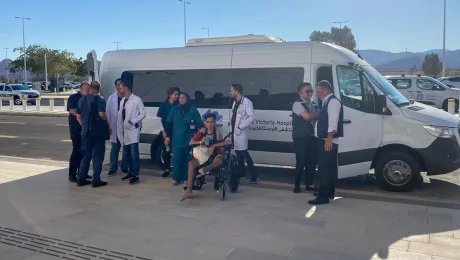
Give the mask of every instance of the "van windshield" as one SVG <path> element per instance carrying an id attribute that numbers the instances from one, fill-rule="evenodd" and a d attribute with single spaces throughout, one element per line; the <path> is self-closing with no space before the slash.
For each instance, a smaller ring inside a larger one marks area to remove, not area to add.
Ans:
<path id="1" fill-rule="evenodd" d="M 392 84 L 370 65 L 366 65 L 361 67 L 364 71 L 369 77 L 372 82 L 396 105 L 399 106 L 404 106 L 409 104 L 409 100 L 400 93 Z"/>

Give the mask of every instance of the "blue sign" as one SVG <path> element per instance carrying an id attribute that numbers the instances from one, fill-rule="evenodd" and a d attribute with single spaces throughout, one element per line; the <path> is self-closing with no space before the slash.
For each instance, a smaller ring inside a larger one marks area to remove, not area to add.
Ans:
<path id="1" fill-rule="evenodd" d="M 223 126 L 223 116 L 221 115 L 216 111 L 211 112 L 211 110 L 207 110 L 203 115 L 202 113 L 202 118 L 203 122 L 205 120 L 205 116 L 207 116 L 207 115 L 212 113 L 213 114 L 214 114 L 216 119 L 215 124 L 217 126 Z"/>

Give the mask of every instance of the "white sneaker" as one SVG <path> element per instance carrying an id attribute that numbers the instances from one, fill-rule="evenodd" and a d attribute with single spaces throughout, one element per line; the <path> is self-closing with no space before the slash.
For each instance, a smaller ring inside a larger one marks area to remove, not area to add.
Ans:
<path id="1" fill-rule="evenodd" d="M 172 182 L 172 186 L 177 186 L 179 183 L 177 181 L 173 180 Z"/>

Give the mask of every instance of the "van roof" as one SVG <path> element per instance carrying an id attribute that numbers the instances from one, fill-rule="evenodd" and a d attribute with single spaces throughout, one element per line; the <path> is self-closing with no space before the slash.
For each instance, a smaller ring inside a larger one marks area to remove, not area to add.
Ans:
<path id="1" fill-rule="evenodd" d="M 286 41 L 278 37 L 263 35 L 256 35 L 251 34 L 247 35 L 237 36 L 225 37 L 203 38 L 190 39 L 187 43 L 186 47 L 214 45 L 242 44 L 245 43 L 269 43 L 284 42 Z"/>

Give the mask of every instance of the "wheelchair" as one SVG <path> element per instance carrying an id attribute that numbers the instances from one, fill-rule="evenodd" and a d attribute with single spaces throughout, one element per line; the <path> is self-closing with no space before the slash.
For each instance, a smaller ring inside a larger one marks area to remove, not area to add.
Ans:
<path id="1" fill-rule="evenodd" d="M 222 164 L 218 167 L 211 170 L 209 175 L 214 176 L 214 190 L 220 194 L 223 201 L 226 199 L 227 187 L 231 193 L 235 193 L 239 187 L 240 179 L 237 173 L 238 169 L 238 165 L 236 156 L 232 150 L 232 145 L 228 145 L 224 147 L 224 153 L 223 160 Z M 198 177 L 200 168 L 204 167 L 204 165 L 200 165 L 195 171 L 193 180 L 192 189 L 195 190 L 200 190 L 206 182 L 206 176 Z M 229 133 L 224 139 L 224 141 L 231 136 Z"/>

